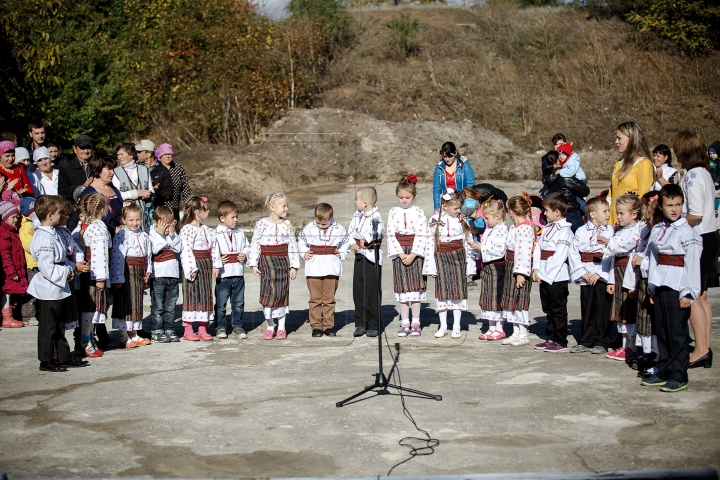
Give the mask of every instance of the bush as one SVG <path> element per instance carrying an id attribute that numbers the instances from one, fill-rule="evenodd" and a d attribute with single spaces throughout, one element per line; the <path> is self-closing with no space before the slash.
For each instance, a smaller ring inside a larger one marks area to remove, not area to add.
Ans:
<path id="1" fill-rule="evenodd" d="M 403 58 L 419 54 L 420 49 L 418 35 L 420 27 L 420 22 L 416 19 L 411 19 L 407 14 L 403 13 L 384 24 L 390 34 L 391 49 L 399 53 Z"/>

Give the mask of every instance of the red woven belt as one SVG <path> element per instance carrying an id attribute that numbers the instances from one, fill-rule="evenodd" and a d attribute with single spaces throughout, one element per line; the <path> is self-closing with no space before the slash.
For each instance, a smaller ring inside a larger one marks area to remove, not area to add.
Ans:
<path id="1" fill-rule="evenodd" d="M 227 258 L 226 264 L 229 264 L 240 263 L 240 261 L 238 257 L 238 253 L 232 253 L 228 254 L 225 255 L 228 255 L 228 260 Z"/>
<path id="2" fill-rule="evenodd" d="M 209 259 L 211 258 L 210 251 L 211 250 L 193 250 L 193 254 L 196 259 Z"/>
<path id="3" fill-rule="evenodd" d="M 508 250 L 506 251 L 505 260 L 510 262 L 514 262 L 515 254 L 516 253 L 512 250 Z"/>
<path id="4" fill-rule="evenodd" d="M 416 235 L 396 234 L 396 238 L 402 247 L 412 247 L 414 242 L 415 236 Z"/>
<path id="5" fill-rule="evenodd" d="M 164 250 L 159 253 L 155 255 L 153 255 L 153 261 L 158 262 L 162 262 L 174 260 L 176 259 L 175 253 L 171 250 Z"/>
<path id="6" fill-rule="evenodd" d="M 602 260 L 603 254 L 600 252 L 580 252 L 581 261 L 584 263 L 600 263 Z"/>
<path id="7" fill-rule="evenodd" d="M 545 250 L 541 250 L 541 260 L 546 260 L 553 256 L 555 253 L 555 251 Z"/>
<path id="8" fill-rule="evenodd" d="M 629 259 L 629 256 L 615 256 L 615 258 L 614 263 L 615 267 L 627 267 Z"/>
<path id="9" fill-rule="evenodd" d="M 145 257 L 129 256 L 125 256 L 125 260 L 128 266 L 141 267 L 145 267 Z"/>
<path id="10" fill-rule="evenodd" d="M 281 244 L 277 245 L 261 245 L 261 255 L 268 256 L 288 256 L 288 244 Z"/>
<path id="11" fill-rule="evenodd" d="M 441 242 L 438 249 L 439 252 L 450 252 L 458 250 L 464 247 L 463 240 L 454 240 L 452 241 L 443 243 Z"/>
<path id="12" fill-rule="evenodd" d="M 684 267 L 684 255 L 668 254 L 664 254 L 660 253 L 662 254 L 658 254 L 658 265 L 662 265 L 680 267 Z"/>
<path id="13" fill-rule="evenodd" d="M 315 255 L 335 255 L 336 251 L 336 247 L 332 246 L 318 245 L 310 245 L 311 252 Z"/>

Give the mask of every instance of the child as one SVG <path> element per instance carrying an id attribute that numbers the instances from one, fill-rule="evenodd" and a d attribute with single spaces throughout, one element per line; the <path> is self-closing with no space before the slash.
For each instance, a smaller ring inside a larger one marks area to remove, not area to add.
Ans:
<path id="1" fill-rule="evenodd" d="M 280 341 L 288 337 L 285 326 L 286 317 L 289 312 L 289 280 L 294 280 L 300 266 L 298 248 L 293 227 L 286 218 L 288 213 L 288 200 L 284 193 L 278 192 L 266 196 L 265 208 L 270 214 L 256 223 L 251 242 L 251 251 L 248 263 L 256 276 L 261 277 L 260 300 L 267 327 L 262 339 L 269 340 L 276 336 Z M 274 328 L 274 318 L 278 322 L 276 334 Z"/>
<path id="2" fill-rule="evenodd" d="M 176 223 L 172 209 L 166 206 L 158 206 L 155 211 L 153 228 L 149 229 L 149 235 L 152 245 L 153 272 L 149 282 L 150 286 L 152 326 L 151 337 L 153 342 L 161 343 L 180 342 L 179 338 L 174 332 L 175 308 L 179 294 L 179 265 L 176 255 L 182 252 L 182 241 L 176 233 Z"/>
<path id="3" fill-rule="evenodd" d="M 499 200 L 488 200 L 483 204 L 482 211 L 487 226 L 482 238 L 480 245 L 474 244 L 472 248 L 481 250 L 483 264 L 480 277 L 481 293 L 480 300 L 481 318 L 489 321 L 489 329 L 484 333 L 480 334 L 479 339 L 491 341 L 502 339 L 506 337 L 502 327 L 503 319 L 501 303 L 505 278 L 505 259 L 508 228 L 505 224 L 505 212 L 503 203 Z"/>
<path id="4" fill-rule="evenodd" d="M 38 337 L 38 357 L 41 371 L 56 372 L 67 371 L 67 367 L 75 367 L 87 365 L 80 360 L 72 357 L 67 343 L 64 338 L 64 299 L 70 296 L 68 281 L 72 281 L 74 274 L 72 269 L 65 265 L 66 255 L 65 248 L 54 227 L 59 223 L 62 204 L 58 196 L 43 196 L 35 203 L 35 211 L 41 223 L 31 243 L 31 252 L 38 265 L 39 273 L 35 275 L 28 288 L 28 293 L 37 299 Z"/>
<path id="5" fill-rule="evenodd" d="M 355 253 L 355 260 L 353 278 L 353 291 L 355 324 L 356 328 L 353 334 L 356 338 L 365 335 L 369 337 L 377 337 L 381 320 L 378 299 L 380 286 L 376 279 L 376 269 L 380 270 L 379 274 L 381 278 L 383 252 L 380 247 L 384 233 L 384 225 L 382 218 L 375 205 L 377 201 L 377 192 L 373 186 L 363 186 L 356 191 L 355 202 L 357 210 L 353 217 L 347 230 L 352 242 L 351 251 Z M 375 242 L 377 242 L 378 249 L 377 266 L 375 254 Z"/>
<path id="6" fill-rule="evenodd" d="M 577 345 L 570 348 L 570 353 L 583 353 L 589 351 L 594 354 L 605 354 L 610 345 L 610 308 L 612 304 L 612 297 L 607 290 L 610 258 L 604 257 L 605 244 L 598 242 L 598 237 L 611 238 L 614 232 L 608 223 L 610 217 L 609 206 L 604 198 L 594 197 L 586 203 L 586 211 L 589 221 L 575 232 L 569 259 L 572 280 L 580 284 L 581 326 L 581 335 Z M 597 332 L 597 337 L 593 341 L 593 327 Z"/>
<path id="7" fill-rule="evenodd" d="M 461 208 L 461 218 L 463 218 L 472 232 L 473 242 L 478 242 L 481 237 L 484 233 L 486 229 L 486 225 L 484 220 L 481 216 L 481 204 L 473 198 L 466 198 Z"/>
<path id="8" fill-rule="evenodd" d="M 30 251 L 30 246 L 35 230 L 34 222 L 36 218 L 34 211 L 35 199 L 31 197 L 25 197 L 20 203 L 19 207 L 22 218 L 18 233 L 24 250 L 27 270 L 27 276 L 28 282 L 31 282 L 33 277 L 38 271 L 38 266 Z M 37 326 L 36 312 L 34 300 L 31 299 L 22 305 L 22 321 L 25 326 Z"/>
<path id="9" fill-rule="evenodd" d="M 151 344 L 150 340 L 139 337 L 138 332 L 142 329 L 144 288 L 152 270 L 152 245 L 148 235 L 145 231 L 141 230 L 143 221 L 143 213 L 140 207 L 133 202 L 125 206 L 122 211 L 122 216 L 124 227 L 114 236 L 111 263 L 110 281 L 113 287 L 113 328 L 119 330 L 120 336 L 119 348 L 131 348 Z"/>
<path id="10" fill-rule="evenodd" d="M 529 302 L 532 283 L 530 277 L 532 270 L 532 257 L 536 236 L 532 218 L 531 201 L 522 195 L 518 195 L 510 198 L 507 203 L 509 216 L 513 223 L 508 232 L 506 244 L 505 265 L 505 279 L 502 292 L 501 308 L 505 319 L 513 324 L 513 334 L 502 341 L 502 345 L 521 346 L 529 345 L 528 331 L 529 323 Z"/>
<path id="11" fill-rule="evenodd" d="M 102 194 L 97 193 L 87 196 L 85 203 L 85 220 L 87 227 L 80 229 L 79 240 L 85 248 L 85 258 L 90 262 L 90 272 L 81 274 L 81 287 L 78 296 L 78 303 L 81 314 L 81 343 L 84 353 L 87 357 L 99 357 L 104 354 L 95 344 L 93 330 L 95 326 L 105 327 L 109 305 L 109 294 L 107 290 L 109 277 L 109 256 L 112 245 L 111 237 L 106 225 L 102 220 L 107 214 L 107 201 Z"/>
<path id="12" fill-rule="evenodd" d="M 28 284 L 25 254 L 17 229 L 20 218 L 20 214 L 16 205 L 6 201 L 0 201 L 0 254 L 2 258 L 2 267 L 4 275 L 0 300 L 2 307 L 2 328 L 16 328 L 23 327 L 21 308 L 26 301 Z"/>
<path id="13" fill-rule="evenodd" d="M 567 300 L 569 294 L 568 285 L 570 278 L 570 273 L 567 262 L 573 234 L 571 228 L 571 224 L 565 220 L 565 215 L 568 205 L 567 199 L 561 193 L 552 193 L 542 201 L 547 223 L 533 253 L 533 270 L 532 277 L 533 281 L 540 283 L 540 296 L 542 308 L 547 317 L 546 336 L 546 341 L 536 344 L 533 348 L 552 353 L 563 352 L 567 350 L 567 325 L 568 321 Z"/>
<path id="14" fill-rule="evenodd" d="M 220 223 L 216 230 L 216 241 L 213 246 L 212 252 L 214 269 L 220 272 L 216 278 L 215 291 L 215 316 L 217 324 L 216 337 L 222 339 L 227 338 L 226 329 L 230 328 L 234 337 L 240 339 L 248 338 L 243 326 L 245 282 L 244 277 L 244 266 L 250 251 L 249 244 L 244 233 L 236 228 L 239 208 L 232 201 L 222 201 L 218 206 L 217 212 Z M 226 316 L 226 306 L 230 299 L 231 317 Z"/>
<path id="15" fill-rule="evenodd" d="M 636 359 L 638 370 L 642 371 L 646 367 L 654 363 L 657 350 L 657 338 L 655 332 L 654 309 L 647 291 L 647 261 L 643 263 L 652 229 L 657 222 L 661 221 L 662 215 L 657 208 L 657 199 L 660 191 L 652 190 L 641 197 L 642 213 L 645 223 L 640 232 L 640 240 L 632 261 L 632 268 L 627 269 L 623 282 L 623 287 L 628 289 L 630 295 L 635 294 L 637 299 L 636 330 L 636 340 L 635 345 L 642 347 L 642 353 Z"/>
<path id="16" fill-rule="evenodd" d="M 184 214 L 181 222 L 179 235 L 182 241 L 181 261 L 183 272 L 182 286 L 183 290 L 183 305 L 182 320 L 184 328 L 183 339 L 187 341 L 213 341 L 212 336 L 207 333 L 207 325 L 213 318 L 212 286 L 211 279 L 217 274 L 213 269 L 211 257 L 211 251 L 215 238 L 214 231 L 201 223 L 208 217 L 207 197 L 192 196 L 186 200 Z M 198 323 L 198 333 L 194 334 L 193 323 Z"/>
<path id="17" fill-rule="evenodd" d="M 388 258 L 392 260 L 395 300 L 400 303 L 401 328 L 398 333 L 398 337 L 421 336 L 420 312 L 421 302 L 426 300 L 426 281 L 422 274 L 423 266 L 423 257 L 426 248 L 427 230 L 427 219 L 422 209 L 413 204 L 416 194 L 416 186 L 417 178 L 414 174 L 402 178 L 396 187 L 396 195 L 401 206 L 392 208 L 389 213 L 387 226 L 388 248 Z M 409 318 L 412 310 L 413 321 Z"/>
<path id="18" fill-rule="evenodd" d="M 300 234 L 298 244 L 300 255 L 306 260 L 305 267 L 306 281 L 310 294 L 309 303 L 309 317 L 313 337 L 330 336 L 335 336 L 334 323 L 335 295 L 342 272 L 342 261 L 348 256 L 350 247 L 349 240 L 346 229 L 334 220 L 333 207 L 326 203 L 320 203 L 315 207 L 314 216 L 315 220 L 307 225 Z"/>
<path id="19" fill-rule="evenodd" d="M 702 241 L 681 215 L 684 198 L 681 187 L 677 185 L 667 184 L 660 190 L 659 205 L 664 221 L 654 226 L 652 230 L 646 254 L 649 259 L 648 274 L 648 293 L 654 300 L 655 318 L 659 353 L 655 373 L 641 382 L 645 386 L 661 386 L 660 390 L 666 392 L 675 392 L 685 390 L 688 384 L 689 342 L 688 323 L 691 303 L 697 300 L 701 290 L 700 259 L 702 251 Z"/>
<path id="20" fill-rule="evenodd" d="M 447 335 L 447 310 L 453 310 L 453 325 L 452 338 L 461 338 L 461 313 L 468 310 L 467 301 L 468 295 L 467 278 L 476 272 L 475 260 L 469 244 L 471 237 L 467 224 L 460 219 L 459 214 L 463 199 L 462 194 L 458 191 L 449 188 L 441 197 L 442 212 L 433 215 L 429 222 L 429 232 L 433 235 L 433 239 L 427 242 L 423 274 L 432 276 L 435 280 L 436 311 L 438 311 L 440 319 L 440 326 L 435 334 L 435 338 L 442 338 Z"/>
<path id="21" fill-rule="evenodd" d="M 80 248 L 73 235 L 66 226 L 70 215 L 73 211 L 72 205 L 68 200 L 63 197 L 59 197 L 61 200 L 60 219 L 55 228 L 62 242 L 66 252 L 66 260 L 65 265 L 71 268 L 77 273 L 86 273 L 90 271 L 90 265 L 84 260 L 85 256 L 84 249 Z M 77 330 L 80 326 L 80 314 L 78 309 L 76 293 L 76 284 L 79 279 L 79 275 L 75 275 L 74 280 L 69 282 L 70 295 L 64 299 L 65 303 L 64 308 L 66 315 L 65 330 Z M 78 212 L 82 212 L 82 207 L 78 207 Z M 79 348 L 80 337 L 78 337 L 77 342 Z M 84 212 L 81 217 L 84 218 Z"/>
<path id="22" fill-rule="evenodd" d="M 635 252 L 640 240 L 640 232 L 644 224 L 641 220 L 642 205 L 639 198 L 633 194 L 624 194 L 617 199 L 616 208 L 618 224 L 616 232 L 611 238 L 599 236 L 597 241 L 606 245 L 604 257 L 612 260 L 606 265 L 609 270 L 607 292 L 613 295 L 610 319 L 618 323 L 618 332 L 622 334 L 623 346 L 605 355 L 611 359 L 622 361 L 635 357 L 635 328 L 637 308 L 637 301 L 634 295 L 629 295 L 629 290 L 623 287 L 623 281 L 629 260 Z"/>

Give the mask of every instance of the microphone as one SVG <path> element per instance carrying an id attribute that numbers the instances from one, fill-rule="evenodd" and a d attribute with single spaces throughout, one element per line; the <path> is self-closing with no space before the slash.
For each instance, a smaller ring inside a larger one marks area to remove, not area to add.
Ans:
<path id="1" fill-rule="evenodd" d="M 380 221 L 378 218 L 373 218 L 372 221 L 372 230 L 373 240 L 377 240 L 378 234 L 378 229 Z"/>

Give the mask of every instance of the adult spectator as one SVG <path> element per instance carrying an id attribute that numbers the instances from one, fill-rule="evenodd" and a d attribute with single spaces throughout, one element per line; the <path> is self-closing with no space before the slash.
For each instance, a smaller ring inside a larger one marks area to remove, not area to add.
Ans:
<path id="1" fill-rule="evenodd" d="M 583 217 L 584 213 L 578 198 L 588 197 L 590 191 L 589 187 L 583 182 L 575 177 L 563 177 L 559 174 L 560 164 L 560 154 L 556 151 L 552 151 L 547 154 L 546 159 L 548 167 L 543 173 L 542 183 L 548 188 L 548 195 L 554 193 L 561 193 L 566 199 L 568 203 L 568 209 L 565 218 L 570 223 L 573 233 L 583 225 L 584 221 Z"/>
<path id="2" fill-rule="evenodd" d="M 174 193 L 174 189 L 170 171 L 161 164 L 155 158 L 155 144 L 149 140 L 144 139 L 135 145 L 138 162 L 144 164 L 148 169 L 153 187 L 154 193 L 151 197 L 151 201 L 146 204 L 146 212 L 151 220 L 154 215 L 154 211 L 156 207 L 165 205 L 173 199 Z"/>
<path id="3" fill-rule="evenodd" d="M 506 205 L 508 198 L 505 192 L 491 184 L 487 183 L 482 183 L 470 187 L 477 192 L 482 200 L 480 204 L 489 199 L 502 200 L 503 204 Z"/>
<path id="4" fill-rule="evenodd" d="M 687 221 L 703 241 L 703 248 L 700 260 L 701 290 L 699 298 L 691 304 L 690 321 L 693 329 L 695 341 L 695 349 L 690 355 L 690 369 L 711 364 L 712 354 L 709 345 L 712 316 L 712 311 L 707 296 L 707 290 L 719 286 L 717 267 L 720 250 L 720 240 L 715 221 L 715 211 L 714 207 L 715 189 L 709 170 L 707 150 L 700 135 L 693 132 L 685 131 L 678 134 L 674 139 L 673 147 L 680 166 L 687 171 L 680 185 L 685 196 L 683 212 Z"/>
<path id="5" fill-rule="evenodd" d="M 22 196 L 31 197 L 34 195 L 34 191 L 23 164 L 16 164 L 15 159 L 15 147 L 10 141 L 2 141 L 0 144 L 0 175 L 5 181 L 4 188 L 13 190 Z"/>
<path id="6" fill-rule="evenodd" d="M 160 162 L 170 173 L 173 185 L 173 198 L 164 204 L 172 209 L 176 220 L 179 222 L 179 213 L 181 203 L 191 196 L 188 178 L 186 173 L 181 165 L 173 161 L 174 152 L 170 144 L 165 143 L 158 146 L 155 151 L 155 156 Z"/>
<path id="7" fill-rule="evenodd" d="M 25 147 L 30 153 L 34 153 L 35 149 L 40 147 L 45 146 L 46 138 L 46 127 L 44 121 L 40 120 L 39 121 L 31 121 L 28 126 L 28 132 L 29 138 L 25 145 Z"/>
<path id="8" fill-rule="evenodd" d="M 36 172 L 38 196 L 43 195 L 58 195 L 58 181 L 59 173 L 58 169 L 54 168 L 51 161 L 51 154 L 48 148 L 44 147 L 38 147 L 33 154 L 33 158 L 37 168 Z"/>
<path id="9" fill-rule="evenodd" d="M 113 158 L 105 154 L 100 154 L 92 157 L 88 164 L 91 177 L 91 183 L 80 193 L 80 198 L 87 196 L 94 193 L 100 193 L 105 197 L 108 209 L 106 216 L 102 219 L 113 237 L 122 227 L 122 217 L 123 201 L 121 192 L 116 188 L 112 184 L 114 173 L 117 163 Z"/>
<path id="10" fill-rule="evenodd" d="M 466 187 L 471 187 L 475 185 L 475 174 L 471 166 L 466 157 L 459 155 L 455 146 L 452 142 L 445 142 L 441 147 L 440 152 L 442 159 L 437 165 L 434 172 L 433 187 L 433 192 L 434 210 L 439 212 L 440 206 L 440 198 L 444 191 L 450 188 L 461 191 Z"/>
<path id="11" fill-rule="evenodd" d="M 660 190 L 665 184 L 678 184 L 680 180 L 679 172 L 676 169 L 672 168 L 672 153 L 669 147 L 663 144 L 659 144 L 653 150 L 653 159 L 652 159 L 655 169 L 655 181 L 650 190 Z"/>
<path id="12" fill-rule="evenodd" d="M 124 143 L 116 148 L 116 153 L 118 165 L 114 170 L 114 175 L 112 179 L 113 185 L 121 192 L 122 198 L 124 204 L 135 203 L 140 207 L 142 214 L 142 229 L 146 229 L 153 223 L 153 219 L 146 214 L 146 204 L 150 199 L 154 191 L 151 182 L 149 172 L 146 166 L 137 163 L 137 155 L 134 143 Z"/>
<path id="13" fill-rule="evenodd" d="M 553 136 L 551 140 L 552 146 L 550 151 L 542 156 L 541 161 L 541 171 L 544 172 L 548 169 L 547 158 L 549 152 L 556 151 L 559 146 L 567 143 L 565 135 L 561 133 L 558 133 Z M 542 198 L 548 195 L 548 191 L 547 186 L 543 185 L 543 186 L 539 193 Z"/>
<path id="14" fill-rule="evenodd" d="M 13 144 L 13 148 L 17 146 L 17 137 L 14 133 L 10 132 L 7 132 L 3 131 L 4 132 L 0 132 L 0 142 L 7 141 L 11 142 Z"/>
<path id="15" fill-rule="evenodd" d="M 650 157 L 649 150 L 641 128 L 636 122 L 627 122 L 617 126 L 616 139 L 616 146 L 623 157 L 615 165 L 611 179 L 611 185 L 609 193 L 611 201 L 610 208 L 610 225 L 614 225 L 618 221 L 615 208 L 616 199 L 625 193 L 632 193 L 640 197 L 649 191 L 655 179 L 655 169 Z"/>
<path id="16" fill-rule="evenodd" d="M 60 144 L 50 141 L 46 145 L 51 154 L 51 161 L 54 167 L 58 167 L 68 162 L 68 158 L 64 155 L 62 147 Z"/>
<path id="17" fill-rule="evenodd" d="M 718 162 L 718 155 L 720 152 L 720 141 L 714 141 L 708 149 L 708 153 L 710 168 L 710 172 L 713 179 L 716 190 L 720 188 L 720 162 Z M 717 200 L 716 203 L 717 206 Z"/>
<path id="18" fill-rule="evenodd" d="M 74 204 L 82 192 L 93 180 L 88 163 L 92 156 L 93 146 L 93 139 L 87 135 L 81 135 L 75 138 L 73 148 L 75 156 L 66 163 L 59 166 L 58 190 L 60 195 L 64 197 Z M 78 222 L 77 215 L 73 211 L 68 222 L 68 228 L 74 229 Z"/>

